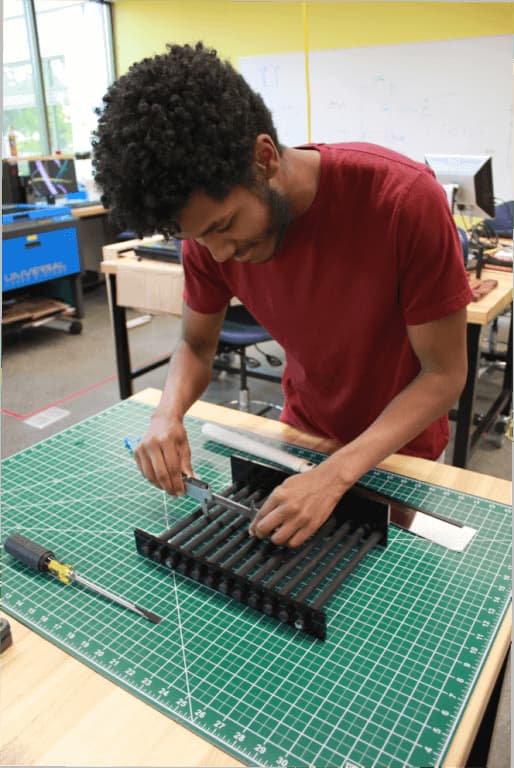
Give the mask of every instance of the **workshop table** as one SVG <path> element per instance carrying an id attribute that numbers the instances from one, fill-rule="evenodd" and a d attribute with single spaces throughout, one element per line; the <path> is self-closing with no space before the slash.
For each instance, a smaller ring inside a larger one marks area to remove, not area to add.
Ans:
<path id="1" fill-rule="evenodd" d="M 120 398 L 125 399 L 132 394 L 132 380 L 170 361 L 169 354 L 136 369 L 132 369 L 126 321 L 126 307 L 136 307 L 146 312 L 179 316 L 182 310 L 182 297 L 183 279 L 181 266 L 136 258 L 133 249 L 138 240 L 104 246 L 101 268 L 107 277 L 109 302 L 112 321 Z M 467 308 L 467 327 L 468 373 L 465 387 L 459 399 L 458 410 L 451 416 L 456 420 L 454 448 L 451 463 L 455 466 L 466 467 L 470 453 L 480 437 L 492 424 L 499 414 L 508 415 L 510 410 L 512 387 L 512 316 L 511 312 L 505 370 L 499 394 L 486 413 L 480 415 L 479 422 L 475 428 L 475 398 L 480 356 L 480 337 L 483 327 L 492 321 L 512 303 L 512 273 L 489 269 L 483 269 L 481 279 L 497 279 L 498 286 L 479 301 L 470 303 Z M 124 280 L 121 296 L 120 289 L 121 285 L 120 277 Z M 162 239 L 159 235 L 153 239 Z"/>
<path id="2" fill-rule="evenodd" d="M 228 754 L 202 738 L 201 728 L 186 729 L 26 627 L 10 617 L 15 642 L 2 655 L 2 764 L 16 765 L 166 766 L 177 765 L 200 766 L 237 766 L 242 764 L 229 750 Z M 392 455 L 377 468 L 404 478 L 401 482 L 422 481 L 440 488 L 441 498 L 454 491 L 505 504 L 511 504 L 511 484 L 507 481 L 412 457 Z M 444 762 L 447 767 L 464 765 L 510 643 L 511 617 L 508 609 L 489 645 L 485 663 L 470 689 L 470 696 L 454 730 Z M 334 447 L 334 443 L 306 435 L 278 422 L 199 401 L 188 412 L 196 419 L 214 421 L 237 429 L 256 433 L 260 437 L 284 442 L 328 454 Z M 161 396 L 159 390 L 147 390 L 83 423 L 48 439 L 66 446 L 74 440 L 77 455 L 88 450 L 81 430 L 96 419 L 107 423 L 111 411 L 121 414 L 115 418 L 124 430 L 123 411 L 134 402 L 149 415 Z M 122 457 L 119 472 L 134 471 L 118 448 L 109 442 L 107 450 Z M 259 746 L 244 764 L 269 765 Z M 44 487 L 38 491 L 42 500 L 52 497 L 54 478 L 46 491 Z M 49 531 L 39 529 L 38 536 L 43 544 L 54 529 L 49 519 Z M 57 556 L 68 557 L 73 562 L 73 543 L 68 552 L 55 551 Z M 99 487 L 98 493 L 109 505 L 111 493 Z M 494 578 L 485 567 L 483 580 L 487 592 L 487 578 Z M 150 594 L 139 602 L 153 608 Z M 288 761 L 281 758 L 274 765 L 286 768 Z M 93 656 L 101 658 L 106 649 L 97 648 Z M 76 588 L 52 583 L 57 589 L 72 590 Z M 69 532 L 70 539 L 80 533 L 80 527 Z M 174 582 L 167 577 L 171 596 Z M 134 502 L 141 490 L 134 490 Z M 81 487 L 75 487 L 80 501 Z M 323 763 L 315 763 L 320 768 L 328 768 Z M 107 449 L 99 446 L 99 455 Z M 22 462 L 26 451 L 18 455 Z M 126 640 L 130 647 L 131 637 L 127 635 Z M 432 764 L 427 756 L 424 765 Z M 156 493 L 148 484 L 148 492 Z M 71 462 L 80 460 L 72 455 Z"/>
<path id="3" fill-rule="evenodd" d="M 468 372 L 465 387 L 459 399 L 452 462 L 454 466 L 465 467 L 471 452 L 481 435 L 489 429 L 499 415 L 509 416 L 512 402 L 512 302 L 513 280 L 512 272 L 506 272 L 487 268 L 482 270 L 481 280 L 495 279 L 498 284 L 491 292 L 476 302 L 470 303 L 467 308 L 467 336 Z M 475 415 L 475 398 L 480 359 L 480 338 L 484 326 L 490 323 L 509 307 L 511 307 L 507 349 L 505 357 L 505 368 L 499 393 L 485 414 L 480 414 L 478 424 L 474 427 Z"/>
<path id="4" fill-rule="evenodd" d="M 71 209 L 73 215 L 78 218 L 90 218 L 96 216 L 105 216 L 110 212 L 100 203 L 93 205 L 91 204 L 80 207 L 79 205 L 72 208 Z"/>
<path id="5" fill-rule="evenodd" d="M 128 337 L 126 309 L 130 307 L 155 314 L 167 314 L 178 316 L 182 315 L 183 270 L 181 265 L 136 257 L 133 249 L 141 240 L 136 239 L 104 246 L 101 270 L 106 276 L 109 306 L 111 315 L 120 398 L 125 399 L 132 395 L 132 380 L 169 362 L 171 355 L 166 355 L 144 366 L 132 370 Z M 162 240 L 160 236 L 149 239 Z"/>
<path id="6" fill-rule="evenodd" d="M 89 204 L 82 207 L 76 205 L 71 208 L 72 215 L 77 219 L 77 228 L 82 272 L 88 272 L 99 273 L 102 259 L 102 249 L 104 245 L 114 241 L 120 230 L 111 222 L 108 211 L 101 203 L 95 205 Z"/>
<path id="7" fill-rule="evenodd" d="M 120 397 L 124 399 L 131 396 L 133 380 L 169 362 L 170 354 L 162 356 L 145 365 L 133 369 L 131 364 L 127 325 L 126 309 L 132 307 L 151 314 L 181 316 L 183 305 L 183 291 L 184 281 L 182 265 L 143 257 L 137 258 L 133 249 L 141 240 L 131 240 L 104 246 L 103 251 L 104 260 L 100 268 L 107 278 L 108 298 L 112 321 Z M 246 376 L 280 384 L 282 376 L 249 368 Z M 230 373 L 239 374 L 241 370 L 215 357 L 212 368 Z M 157 235 L 144 240 L 156 241 L 163 240 L 162 236 Z M 231 305 L 240 304 L 237 298 L 232 298 Z"/>

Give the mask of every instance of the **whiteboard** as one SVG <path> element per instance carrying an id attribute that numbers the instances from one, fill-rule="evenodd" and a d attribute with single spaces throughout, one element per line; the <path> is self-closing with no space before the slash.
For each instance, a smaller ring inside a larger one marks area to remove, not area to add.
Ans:
<path id="1" fill-rule="evenodd" d="M 311 95 L 311 140 L 315 142 L 365 141 L 380 144 L 403 153 L 416 160 L 423 161 L 426 154 L 485 154 L 493 156 L 493 177 L 496 198 L 513 200 L 512 139 L 513 85 L 512 70 L 512 35 L 493 36 L 309 52 L 309 72 Z M 240 58 L 239 71 L 262 96 L 272 112 L 281 143 L 292 146 L 307 142 L 307 105 L 304 56 L 301 52 Z"/>

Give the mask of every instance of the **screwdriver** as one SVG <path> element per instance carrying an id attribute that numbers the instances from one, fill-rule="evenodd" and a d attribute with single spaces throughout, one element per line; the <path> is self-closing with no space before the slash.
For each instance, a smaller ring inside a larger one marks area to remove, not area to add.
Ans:
<path id="1" fill-rule="evenodd" d="M 14 533 L 6 538 L 4 546 L 6 551 L 16 559 L 28 566 L 42 572 L 47 572 L 58 578 L 61 582 L 67 585 L 73 582 L 77 583 L 124 607 L 133 611 L 154 623 L 158 624 L 162 619 L 156 614 L 142 607 L 119 596 L 79 575 L 73 566 L 58 561 L 52 551 L 20 534 Z"/>

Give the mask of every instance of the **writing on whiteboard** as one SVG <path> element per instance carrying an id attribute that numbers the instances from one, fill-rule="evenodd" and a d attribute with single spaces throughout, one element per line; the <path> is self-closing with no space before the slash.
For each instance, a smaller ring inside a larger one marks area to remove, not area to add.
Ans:
<path id="1" fill-rule="evenodd" d="M 422 162 L 426 154 L 492 155 L 493 159 L 493 175 L 496 196 L 505 200 L 513 199 L 512 179 L 512 40 L 510 35 L 471 38 L 309 52 L 312 140 L 324 142 L 363 141 L 385 145 Z M 262 96 L 273 114 L 281 142 L 289 146 L 307 142 L 307 108 L 304 54 L 292 53 L 240 58 L 239 71 Z"/>

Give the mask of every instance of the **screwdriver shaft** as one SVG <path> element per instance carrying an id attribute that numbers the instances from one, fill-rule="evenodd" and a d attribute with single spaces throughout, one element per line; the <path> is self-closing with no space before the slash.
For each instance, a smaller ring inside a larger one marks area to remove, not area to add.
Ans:
<path id="1" fill-rule="evenodd" d="M 73 570 L 68 576 L 71 580 L 93 591 L 123 607 L 127 608 L 148 619 L 154 623 L 159 623 L 162 619 L 154 613 L 116 594 L 105 588 L 90 581 Z"/>
<path id="2" fill-rule="evenodd" d="M 158 623 L 162 620 L 158 615 L 134 603 L 123 598 L 77 574 L 73 566 L 59 561 L 52 550 L 33 541 L 18 532 L 8 535 L 4 543 L 5 550 L 13 557 L 27 566 L 41 572 L 51 574 L 64 584 L 68 584 L 72 581 L 78 583 L 108 599 L 139 614 L 154 623 Z"/>

